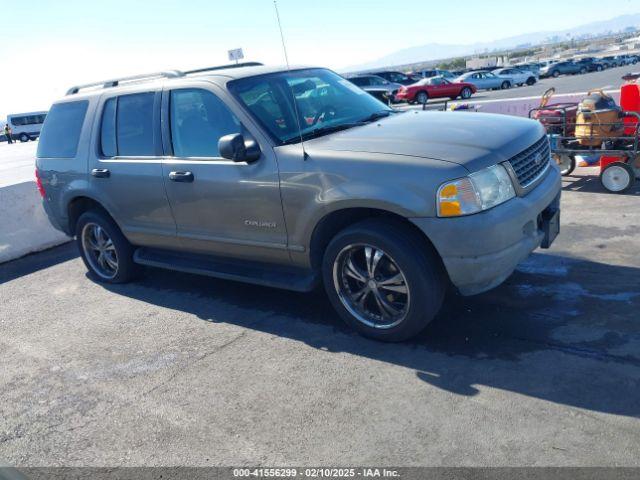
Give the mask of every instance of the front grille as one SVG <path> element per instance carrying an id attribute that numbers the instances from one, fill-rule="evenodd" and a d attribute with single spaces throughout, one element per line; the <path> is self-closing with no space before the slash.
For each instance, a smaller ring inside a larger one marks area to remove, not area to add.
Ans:
<path id="1" fill-rule="evenodd" d="M 517 177 L 519 183 L 521 187 L 525 188 L 532 184 L 547 167 L 550 160 L 550 148 L 548 139 L 545 135 L 534 144 L 522 152 L 512 157 L 509 161 Z"/>

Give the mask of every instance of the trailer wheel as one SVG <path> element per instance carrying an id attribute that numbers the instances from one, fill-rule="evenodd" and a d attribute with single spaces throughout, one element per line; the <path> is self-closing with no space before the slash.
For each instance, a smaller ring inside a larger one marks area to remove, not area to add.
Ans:
<path id="1" fill-rule="evenodd" d="M 561 176 L 567 176 L 571 174 L 575 170 L 576 166 L 576 160 L 574 155 L 560 154 L 561 155 L 556 154 L 555 153 L 553 157 L 556 162 L 560 170 Z"/>
<path id="2" fill-rule="evenodd" d="M 600 182 L 607 191 L 614 193 L 623 193 L 629 190 L 633 185 L 635 181 L 635 172 L 632 166 L 623 162 L 615 162 L 608 165 L 600 174 Z"/>

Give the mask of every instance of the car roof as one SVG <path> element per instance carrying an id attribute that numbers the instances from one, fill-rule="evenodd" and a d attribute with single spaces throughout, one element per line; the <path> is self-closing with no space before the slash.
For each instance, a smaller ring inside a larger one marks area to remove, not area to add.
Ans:
<path id="1" fill-rule="evenodd" d="M 90 84 L 72 87 L 61 101 L 76 99 L 84 99 L 100 95 L 106 91 L 113 92 L 128 90 L 134 87 L 157 87 L 159 83 L 168 84 L 187 81 L 210 80 L 220 84 L 225 84 L 230 81 L 245 78 L 281 72 L 318 68 L 322 67 L 299 65 L 292 66 L 280 65 L 267 66 L 259 64 L 249 64 L 245 66 L 228 65 L 228 69 L 224 67 L 211 67 L 211 69 L 203 69 L 184 72 L 176 71 L 169 71 L 152 74 L 97 82 Z"/>

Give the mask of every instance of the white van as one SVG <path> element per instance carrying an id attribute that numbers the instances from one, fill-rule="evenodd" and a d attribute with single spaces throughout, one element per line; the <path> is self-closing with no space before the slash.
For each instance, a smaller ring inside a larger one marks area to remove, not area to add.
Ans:
<path id="1" fill-rule="evenodd" d="M 18 139 L 22 142 L 26 142 L 30 140 L 35 140 L 40 136 L 40 132 L 48 111 L 40 111 L 38 112 L 32 112 L 8 115 L 7 122 L 12 130 L 12 139 Z"/>

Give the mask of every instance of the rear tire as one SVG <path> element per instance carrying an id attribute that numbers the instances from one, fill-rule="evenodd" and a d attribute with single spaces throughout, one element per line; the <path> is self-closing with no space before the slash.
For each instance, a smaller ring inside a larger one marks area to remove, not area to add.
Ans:
<path id="1" fill-rule="evenodd" d="M 560 74 L 559 71 L 555 70 L 554 72 L 553 70 L 552 76 L 555 78 L 559 77 Z"/>
<path id="2" fill-rule="evenodd" d="M 30 137 L 25 133 L 21 133 L 19 137 L 20 142 L 25 143 L 29 141 L 30 139 Z"/>
<path id="3" fill-rule="evenodd" d="M 322 266 L 323 282 L 332 305 L 348 325 L 364 336 L 381 341 L 392 342 L 402 341 L 414 336 L 424 329 L 435 316 L 442 305 L 446 286 L 446 278 L 440 258 L 431 247 L 425 245 L 417 235 L 402 224 L 375 220 L 367 220 L 349 227 L 337 234 L 330 243 L 324 254 Z"/>
<path id="4" fill-rule="evenodd" d="M 105 213 L 99 210 L 91 210 L 82 214 L 79 218 L 76 225 L 76 241 L 83 261 L 88 270 L 91 277 L 100 282 L 116 284 L 125 283 L 133 279 L 138 271 L 138 266 L 133 261 L 133 255 L 134 249 L 124 236 L 115 222 Z"/>
<path id="5" fill-rule="evenodd" d="M 608 191 L 612 193 L 624 193 L 631 189 L 635 182 L 635 172 L 632 166 L 623 162 L 615 162 L 608 165 L 600 174 L 600 181 L 603 187 Z"/>
<path id="6" fill-rule="evenodd" d="M 511 83 L 507 81 L 504 81 L 501 85 L 501 89 L 503 89 L 503 90 L 511 88 Z"/>
<path id="7" fill-rule="evenodd" d="M 470 98 L 471 97 L 473 93 L 471 89 L 467 87 L 464 87 L 461 92 L 460 97 L 465 100 Z"/>
<path id="8" fill-rule="evenodd" d="M 536 83 L 536 79 L 533 77 L 531 77 L 527 79 L 526 83 L 528 86 L 532 86 Z"/>
<path id="9" fill-rule="evenodd" d="M 581 68 L 579 73 L 581 74 L 585 74 L 587 73 L 587 69 L 583 67 L 584 68 Z"/>
<path id="10" fill-rule="evenodd" d="M 425 91 L 421 91 L 417 93 L 415 97 L 416 103 L 421 104 L 425 104 L 428 102 L 429 96 L 427 92 Z"/>

